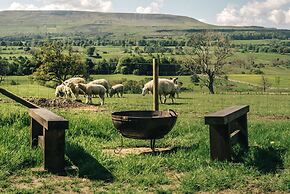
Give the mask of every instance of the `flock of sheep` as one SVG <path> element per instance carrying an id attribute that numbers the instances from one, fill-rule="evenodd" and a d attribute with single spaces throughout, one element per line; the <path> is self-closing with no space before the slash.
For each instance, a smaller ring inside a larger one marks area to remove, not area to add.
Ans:
<path id="1" fill-rule="evenodd" d="M 74 77 L 65 81 L 60 85 L 56 87 L 55 96 L 58 97 L 73 98 L 77 100 L 80 94 L 85 95 L 87 104 L 92 104 L 92 98 L 95 96 L 99 96 L 102 106 L 104 103 L 105 95 L 112 97 L 117 94 L 118 97 L 122 97 L 124 92 L 124 85 L 120 84 L 115 85 L 111 87 L 109 83 L 106 79 L 100 79 L 94 80 L 88 83 L 87 84 L 85 79 L 80 77 Z M 179 78 L 175 78 L 165 79 L 159 79 L 158 91 L 161 103 L 165 103 L 168 95 L 174 103 L 175 93 L 179 98 L 179 94 L 182 83 L 177 81 Z M 150 92 L 153 94 L 153 80 L 152 80 L 145 84 L 142 90 L 142 95 L 144 96 Z M 162 102 L 162 96 L 165 98 Z"/>

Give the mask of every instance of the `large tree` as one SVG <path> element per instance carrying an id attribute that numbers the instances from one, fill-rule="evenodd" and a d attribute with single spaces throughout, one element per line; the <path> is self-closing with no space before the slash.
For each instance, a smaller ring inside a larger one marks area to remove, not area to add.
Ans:
<path id="1" fill-rule="evenodd" d="M 58 42 L 45 42 L 43 46 L 38 50 L 33 53 L 34 59 L 38 66 L 37 70 L 33 73 L 34 77 L 38 80 L 45 81 L 54 81 L 60 83 L 67 79 L 68 77 L 72 77 L 78 75 L 82 75 L 87 76 L 87 66 L 79 53 L 74 53 L 71 48 L 72 47 L 66 48 L 60 43 Z"/>
<path id="2" fill-rule="evenodd" d="M 9 67 L 9 62 L 5 59 L 0 58 L 0 83 L 3 82 L 5 77 L 8 73 Z"/>
<path id="3" fill-rule="evenodd" d="M 189 38 L 189 39 L 186 45 L 190 47 L 189 52 L 189 56 L 185 58 L 183 68 L 187 71 L 189 71 L 192 75 L 201 74 L 205 75 L 206 77 L 204 84 L 208 88 L 210 93 L 214 95 L 214 88 L 215 78 L 223 73 L 223 66 L 227 63 L 227 59 L 232 53 L 230 47 L 230 42 L 228 38 L 220 34 L 206 32 L 208 33 L 196 34 Z"/>

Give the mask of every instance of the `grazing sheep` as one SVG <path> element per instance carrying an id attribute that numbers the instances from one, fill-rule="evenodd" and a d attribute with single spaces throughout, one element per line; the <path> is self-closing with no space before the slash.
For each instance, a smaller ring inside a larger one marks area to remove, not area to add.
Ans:
<path id="1" fill-rule="evenodd" d="M 174 83 L 177 79 L 178 78 L 176 78 L 172 80 L 168 79 L 159 79 L 158 82 L 158 92 L 161 104 L 162 103 L 166 103 L 167 97 L 168 94 L 171 99 L 173 104 L 174 102 L 174 98 L 176 90 L 176 87 Z M 153 93 L 153 80 L 150 81 L 144 85 L 144 87 L 142 90 L 142 95 L 144 96 L 148 93 L 150 92 Z M 162 102 L 162 96 L 164 96 L 164 102 Z"/>
<path id="2" fill-rule="evenodd" d="M 104 86 L 106 89 L 106 93 L 108 98 L 109 96 L 109 92 L 110 86 L 109 82 L 105 79 L 96 79 L 98 80 L 94 80 L 88 83 L 94 84 L 98 84 Z"/>
<path id="3" fill-rule="evenodd" d="M 116 93 L 119 98 L 121 95 L 122 98 L 124 91 L 124 85 L 122 84 L 118 84 L 113 86 L 112 87 L 110 91 L 110 97 L 114 96 Z M 119 95 L 120 93 L 120 96 Z"/>
<path id="4" fill-rule="evenodd" d="M 182 86 L 183 86 L 183 83 L 181 82 L 177 82 L 177 84 L 175 84 L 176 90 L 176 94 L 177 98 L 180 98 L 179 94 L 180 94 Z"/>
<path id="5" fill-rule="evenodd" d="M 56 87 L 55 94 L 56 97 L 63 97 L 65 95 L 64 86 L 66 86 L 62 84 L 60 85 L 59 85 Z"/>
<path id="6" fill-rule="evenodd" d="M 73 94 L 75 95 L 77 101 L 79 94 L 81 94 L 85 95 L 85 92 L 77 86 L 78 85 L 71 82 L 66 82 L 64 85 L 70 88 Z"/>
<path id="7" fill-rule="evenodd" d="M 55 96 L 58 97 L 64 97 L 65 95 L 65 98 L 71 97 L 76 99 L 76 98 L 73 92 L 70 87 L 66 86 L 68 85 L 60 84 L 62 85 L 57 86 L 55 92 Z"/>
<path id="8" fill-rule="evenodd" d="M 97 84 L 90 83 L 86 84 L 84 84 L 80 83 L 75 86 L 86 92 L 85 93 L 87 98 L 86 103 L 88 104 L 92 104 L 92 95 L 98 95 L 101 100 L 101 105 L 103 105 L 104 104 L 105 94 L 107 90 L 106 89 L 104 86 Z"/>
<path id="9" fill-rule="evenodd" d="M 65 86 L 66 85 L 69 83 L 77 84 L 80 83 L 85 83 L 86 82 L 84 78 L 78 77 L 74 77 L 69 79 L 68 79 L 65 81 L 64 82 Z"/>

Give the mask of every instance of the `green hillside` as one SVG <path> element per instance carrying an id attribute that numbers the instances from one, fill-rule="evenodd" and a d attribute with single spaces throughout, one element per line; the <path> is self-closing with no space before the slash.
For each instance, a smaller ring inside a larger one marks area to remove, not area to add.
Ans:
<path id="1" fill-rule="evenodd" d="M 34 33 L 38 34 L 43 33 L 75 33 L 79 32 L 86 33 L 95 34 L 112 32 L 117 33 L 128 33 L 152 32 L 160 30 L 172 30 L 176 29 L 183 30 L 194 28 L 208 28 L 212 26 L 201 22 L 192 18 L 181 16 L 158 14 L 147 14 L 125 13 L 106 13 L 94 12 L 72 11 L 0 11 L 0 35 L 8 35 L 26 33 Z"/>

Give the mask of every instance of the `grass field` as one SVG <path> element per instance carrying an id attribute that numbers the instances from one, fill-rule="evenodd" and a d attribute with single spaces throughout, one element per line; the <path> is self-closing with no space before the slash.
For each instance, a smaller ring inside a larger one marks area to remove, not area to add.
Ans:
<path id="1" fill-rule="evenodd" d="M 290 117 L 290 95 L 257 95 L 223 94 L 211 95 L 200 92 L 183 92 L 175 104 L 167 104 L 159 106 L 161 110 L 173 109 L 178 112 L 179 117 L 175 127 L 165 138 L 156 142 L 157 147 L 162 148 L 172 147 L 172 151 L 156 154 L 137 154 L 121 155 L 104 152 L 109 149 L 114 150 L 120 145 L 120 136 L 112 125 L 110 113 L 114 111 L 125 110 L 150 110 L 152 106 L 152 96 L 148 95 L 144 97 L 139 94 L 125 94 L 124 98 L 107 98 L 103 107 L 96 106 L 93 110 L 65 109 L 52 108 L 51 110 L 65 117 L 70 123 L 70 127 L 66 134 L 66 157 L 67 163 L 76 165 L 79 169 L 78 173 L 67 177 L 62 177 L 32 169 L 41 167 L 42 155 L 40 149 L 32 150 L 29 146 L 29 117 L 26 109 L 10 101 L 1 95 L 0 108 L 0 192 L 25 193 L 54 193 L 58 192 L 85 193 L 177 193 L 216 192 L 221 191 L 229 193 L 235 192 L 248 193 L 287 193 L 290 189 Z M 209 160 L 209 138 L 208 127 L 204 125 L 203 118 L 205 114 L 233 105 L 241 105 L 250 104 L 249 122 L 249 136 L 250 148 L 248 153 L 237 156 L 235 162 L 215 162 Z M 23 85 L 1 85 L 23 97 L 33 96 L 38 97 L 53 98 L 54 90 L 42 86 L 34 85 L 25 77 L 18 77 L 17 81 L 22 81 Z M 124 138 L 124 148 L 149 147 L 149 141 L 135 140 Z M 112 80 L 121 79 L 120 75 L 114 75 L 110 77 L 105 77 Z M 143 77 L 137 76 L 129 79 L 143 79 Z M 185 83 L 189 83 L 186 77 L 181 77 Z M 98 103 L 99 99 L 94 99 L 94 103 Z"/>

